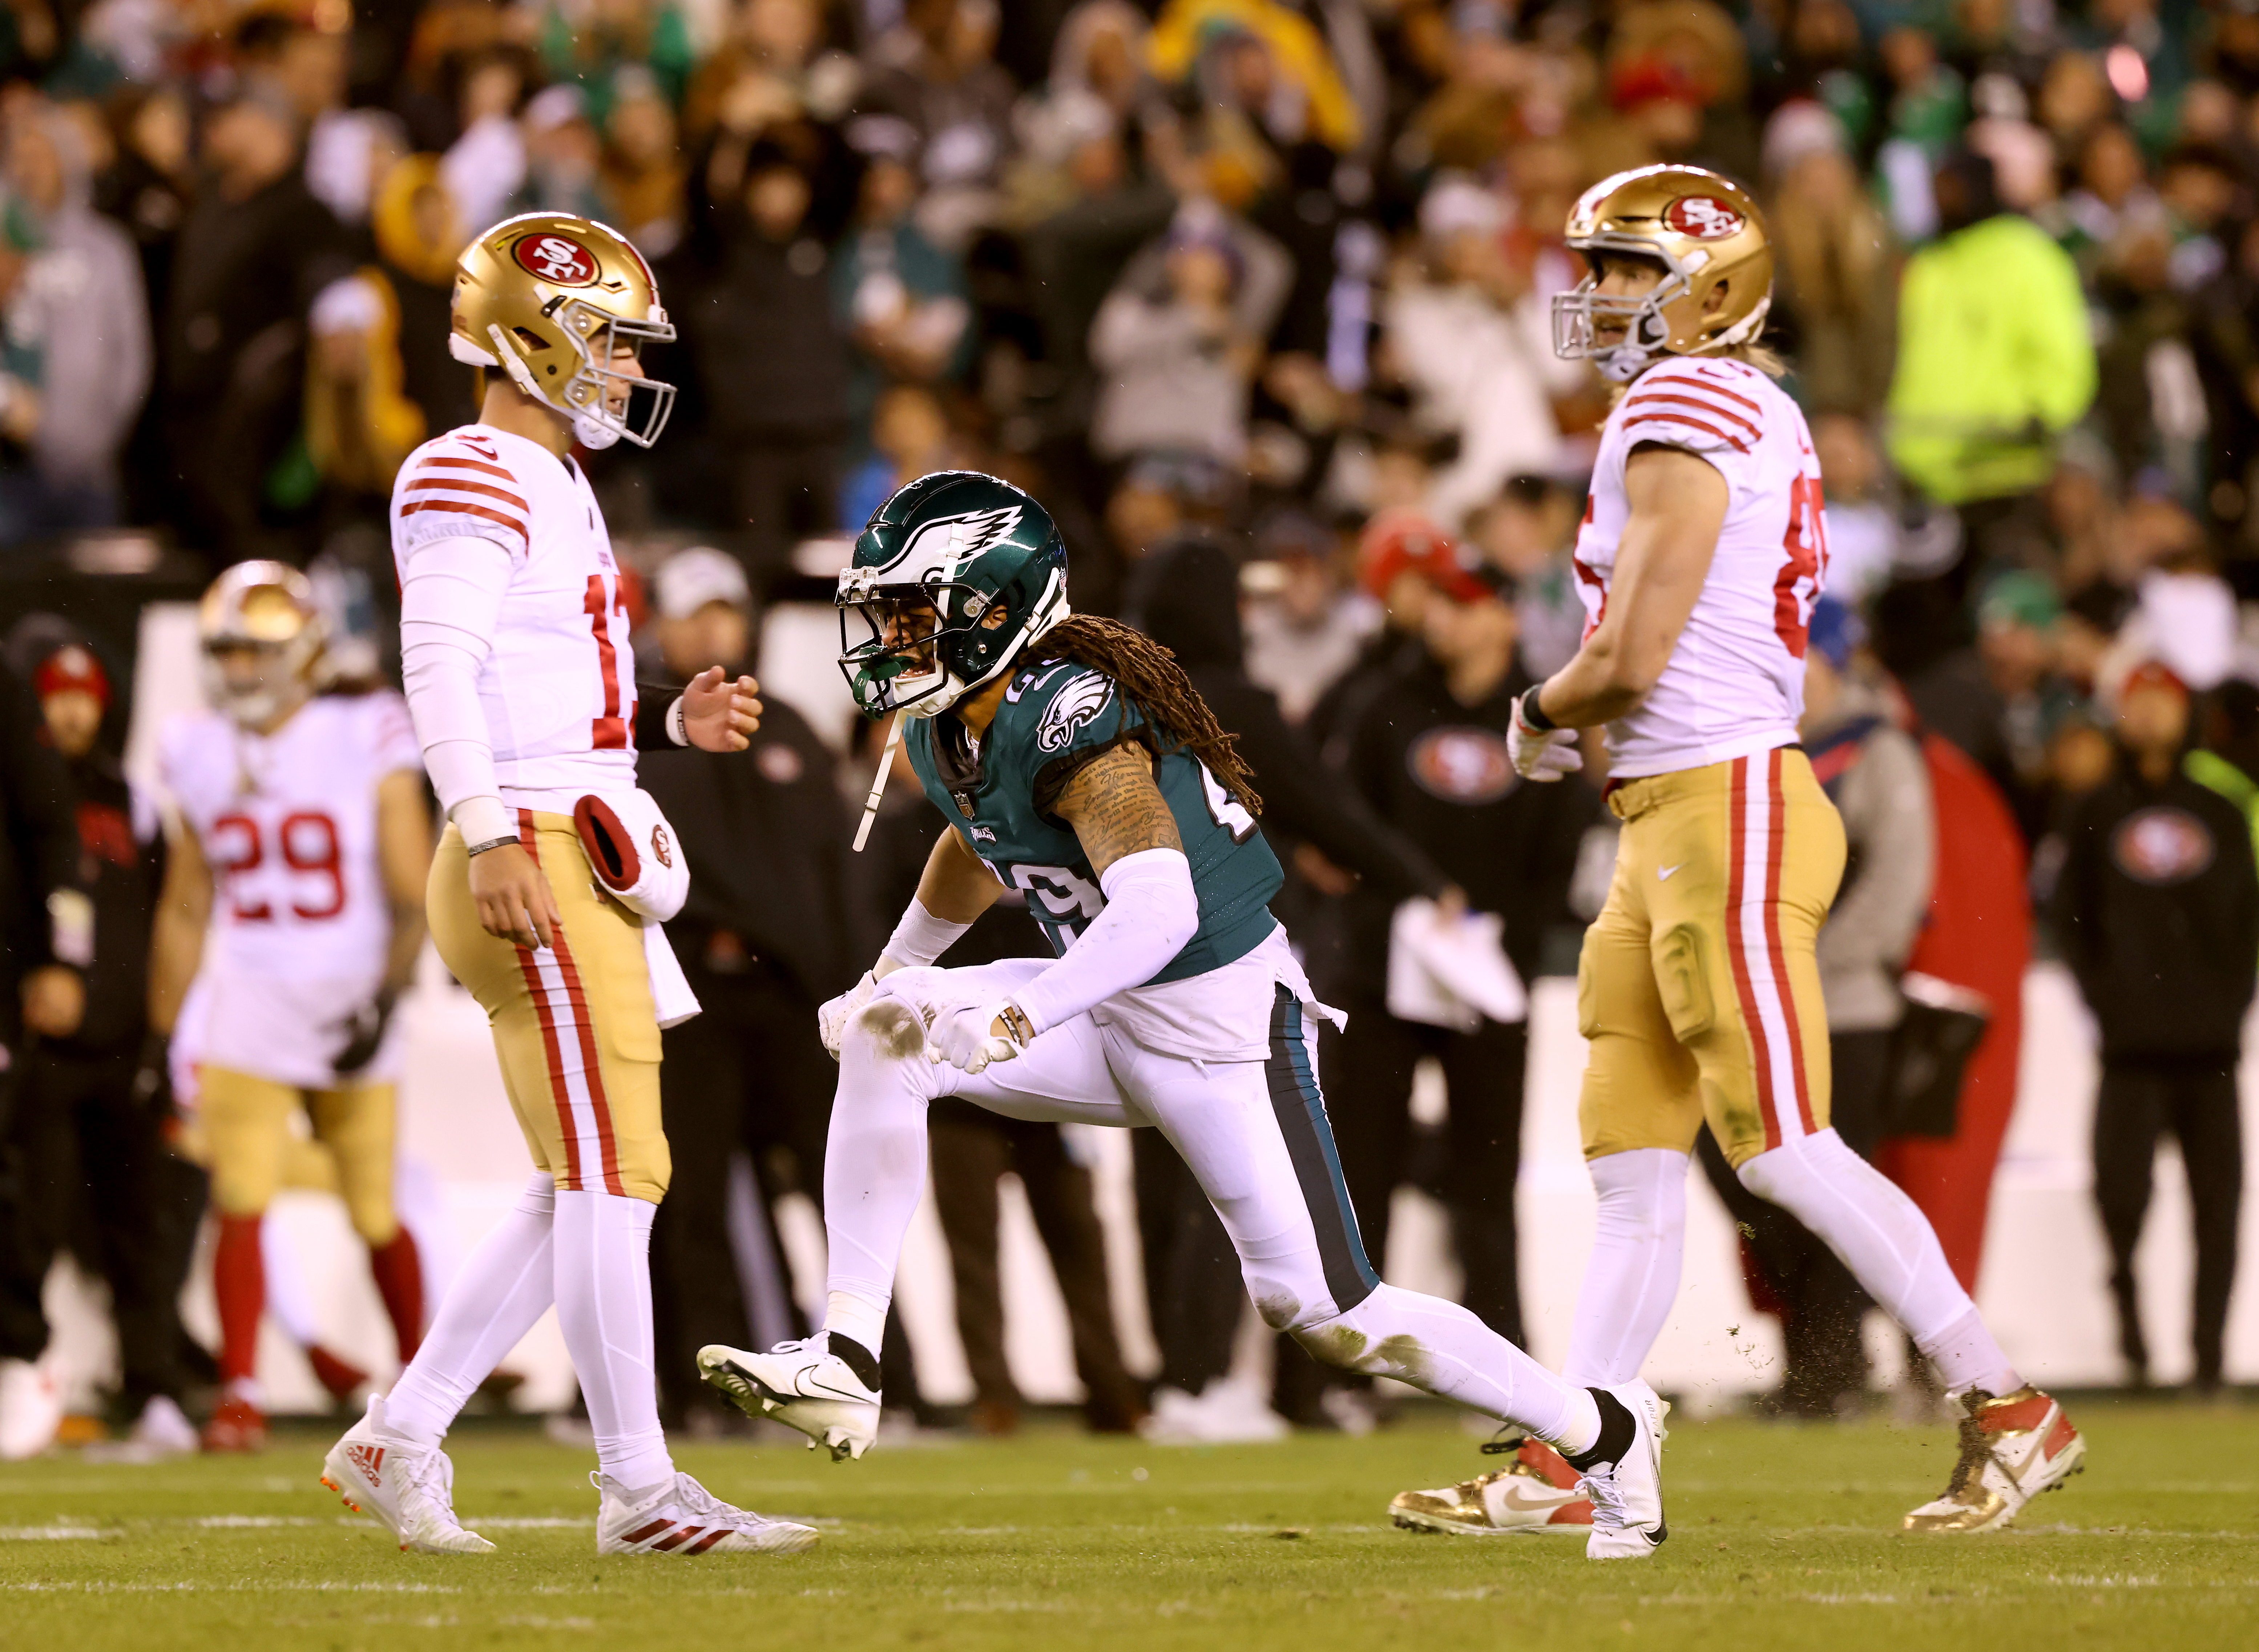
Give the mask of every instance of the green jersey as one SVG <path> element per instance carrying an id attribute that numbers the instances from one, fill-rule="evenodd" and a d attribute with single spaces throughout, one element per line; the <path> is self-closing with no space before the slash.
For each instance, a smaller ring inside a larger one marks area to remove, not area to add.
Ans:
<path id="1" fill-rule="evenodd" d="M 949 714 L 910 722 L 903 743 L 925 794 L 948 818 L 966 847 L 984 860 L 1007 887 L 1020 891 L 1056 952 L 1063 954 L 1107 903 L 1098 879 L 1072 826 L 1044 811 L 1071 773 L 1100 751 L 1127 741 L 1158 752 L 1154 773 L 1190 864 L 1201 920 L 1193 938 L 1147 986 L 1187 979 L 1234 962 L 1253 950 L 1276 926 L 1267 904 L 1284 881 L 1281 868 L 1251 814 L 1235 801 L 1201 760 L 1155 728 L 1103 673 L 1075 662 L 1051 661 L 1015 670 L 987 733 L 975 748 L 960 722 Z"/>

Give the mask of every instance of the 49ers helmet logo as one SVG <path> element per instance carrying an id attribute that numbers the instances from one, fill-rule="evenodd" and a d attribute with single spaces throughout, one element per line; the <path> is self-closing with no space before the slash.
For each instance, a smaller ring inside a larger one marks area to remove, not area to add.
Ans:
<path id="1" fill-rule="evenodd" d="M 559 286 L 584 286 L 595 283 L 600 269 L 595 258 L 580 242 L 559 233 L 545 232 L 525 236 L 516 244 L 512 253 L 521 267 L 542 280 Z"/>
<path id="2" fill-rule="evenodd" d="M 1746 224 L 1742 215 L 1723 201 L 1709 196 L 1689 196 L 1672 202 L 1664 214 L 1667 225 L 1679 233 L 1701 240 L 1721 239 L 1739 232 Z"/>

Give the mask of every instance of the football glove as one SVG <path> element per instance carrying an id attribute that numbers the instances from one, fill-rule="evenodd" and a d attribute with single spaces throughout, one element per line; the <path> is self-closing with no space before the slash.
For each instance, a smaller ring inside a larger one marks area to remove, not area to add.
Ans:
<path id="1" fill-rule="evenodd" d="M 1508 755 L 1514 770 L 1523 778 L 1540 782 L 1552 782 L 1583 767 L 1583 758 L 1576 744 L 1576 730 L 1555 727 L 1540 730 L 1528 717 L 1538 689 L 1533 687 L 1514 702 L 1507 733 Z"/>
<path id="2" fill-rule="evenodd" d="M 845 1032 L 851 1019 L 871 1001 L 879 982 L 873 971 L 866 971 L 849 992 L 827 1000 L 818 1008 L 819 1036 L 825 1049 L 836 1062 L 839 1059 Z"/>
<path id="3" fill-rule="evenodd" d="M 334 1071 L 341 1077 L 360 1073 L 376 1056 L 396 1004 L 397 992 L 388 986 L 343 1023 L 346 1039 L 333 1063 Z"/>
<path id="4" fill-rule="evenodd" d="M 1024 1015 L 1008 1000 L 945 1010 L 936 1015 L 928 1031 L 927 1051 L 930 1061 L 937 1065 L 945 1062 L 971 1076 L 979 1074 L 990 1064 L 1015 1058 L 1025 1049 L 1027 1022 Z M 993 1029 L 1001 1022 L 1021 1036 L 999 1036 Z"/>

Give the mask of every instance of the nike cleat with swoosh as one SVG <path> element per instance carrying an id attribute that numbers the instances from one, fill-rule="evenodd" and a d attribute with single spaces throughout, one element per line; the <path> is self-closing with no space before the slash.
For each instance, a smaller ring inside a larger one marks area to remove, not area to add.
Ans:
<path id="1" fill-rule="evenodd" d="M 716 1344 L 702 1348 L 697 1357 L 701 1376 L 749 1416 L 772 1418 L 809 1435 L 811 1449 L 819 1443 L 830 1450 L 834 1461 L 860 1458 L 875 1440 L 880 1411 L 880 1394 L 865 1385 L 844 1363 L 830 1353 L 825 1339 L 821 1335 L 803 1341 L 784 1342 L 765 1355 Z"/>
<path id="2" fill-rule="evenodd" d="M 1635 1427 L 1633 1439 L 1618 1461 L 1600 1463 L 1586 1470 L 1581 1483 L 1594 1508 L 1586 1552 L 1590 1560 L 1650 1557 L 1668 1538 L 1661 1485 L 1661 1446 L 1668 1435 L 1663 1421 L 1670 1407 L 1647 1384 L 1636 1380 L 1604 1388 L 1631 1414 Z"/>
<path id="3" fill-rule="evenodd" d="M 1526 1435 L 1504 1445 L 1515 1457 L 1511 1466 L 1450 1487 L 1400 1492 L 1391 1502 L 1390 1513 L 1395 1526 L 1414 1532 L 1483 1536 L 1540 1533 L 1590 1533 L 1593 1506 L 1578 1487 L 1578 1475 L 1554 1449 Z"/>
<path id="4" fill-rule="evenodd" d="M 1976 1389 L 1963 1395 L 1959 1453 L 1949 1487 L 1940 1497 L 1906 1515 L 1903 1527 L 1909 1531 L 1955 1533 L 1991 1531 L 2007 1526 L 2036 1495 L 2059 1488 L 2084 1467 L 2086 1442 L 2054 1397 L 2027 1385 L 2014 1392 L 1997 1397 Z"/>

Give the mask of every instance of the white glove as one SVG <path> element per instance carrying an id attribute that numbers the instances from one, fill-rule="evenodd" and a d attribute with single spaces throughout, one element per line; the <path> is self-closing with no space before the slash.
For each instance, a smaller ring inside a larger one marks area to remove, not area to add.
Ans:
<path id="1" fill-rule="evenodd" d="M 1559 728 L 1540 730 L 1525 721 L 1524 708 L 1539 690 L 1533 688 L 1515 701 L 1507 732 L 1509 758 L 1517 773 L 1536 782 L 1553 782 L 1583 767 L 1583 758 L 1575 743 L 1576 730 Z"/>
<path id="2" fill-rule="evenodd" d="M 1001 1020 L 1006 1026 L 1015 1025 L 1017 1013 L 1008 1001 L 946 1009 L 936 1016 L 928 1029 L 927 1051 L 930 1061 L 937 1065 L 945 1062 L 970 1075 L 977 1075 L 993 1063 L 1012 1059 L 1021 1053 L 1023 1046 L 1012 1038 L 996 1035 L 993 1029 Z"/>
<path id="3" fill-rule="evenodd" d="M 827 1051 L 836 1062 L 839 1059 L 848 1022 L 871 1001 L 879 982 L 873 971 L 866 971 L 852 990 L 821 1005 L 818 1011 L 819 1035 Z"/>

